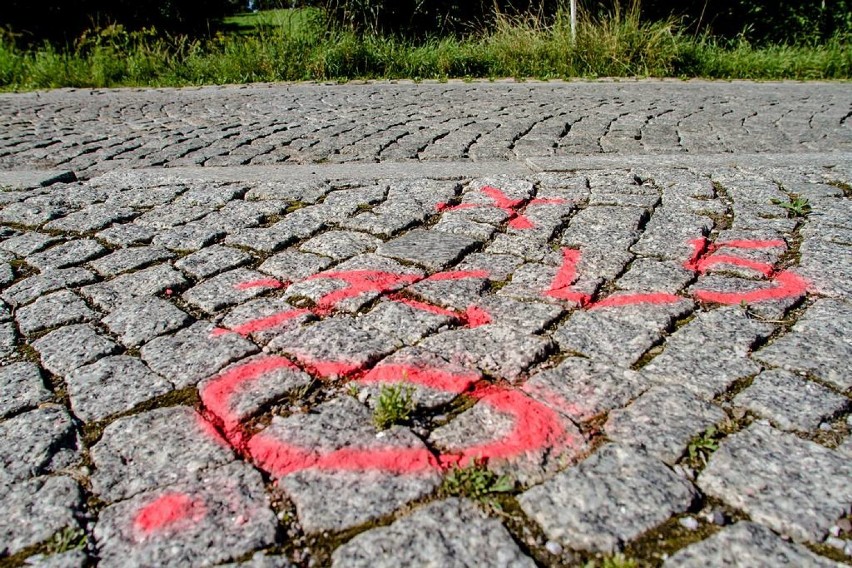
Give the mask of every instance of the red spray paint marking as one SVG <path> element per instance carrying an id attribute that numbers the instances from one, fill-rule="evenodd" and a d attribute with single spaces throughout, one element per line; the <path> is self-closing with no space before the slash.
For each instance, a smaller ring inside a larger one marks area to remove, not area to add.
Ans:
<path id="1" fill-rule="evenodd" d="M 646 293 L 644 294 L 628 294 L 609 297 L 589 305 L 589 309 L 605 308 L 610 307 L 619 307 L 635 305 L 658 305 L 675 303 L 684 299 L 675 295 L 664 293 Z"/>
<path id="2" fill-rule="evenodd" d="M 426 281 L 435 281 L 458 280 L 470 278 L 476 279 L 489 278 L 489 272 L 480 270 L 478 271 L 450 271 L 437 273 L 427 278 Z"/>
<path id="3" fill-rule="evenodd" d="M 317 274 L 306 279 L 311 280 L 327 278 L 342 280 L 348 284 L 345 288 L 325 294 L 317 303 L 316 311 L 321 314 L 328 313 L 340 302 L 365 293 L 374 292 L 380 294 L 395 290 L 407 284 L 413 283 L 421 279 L 418 275 L 396 274 L 381 271 L 363 270 L 354 270 L 352 271 L 328 272 Z"/>
<path id="4" fill-rule="evenodd" d="M 275 289 L 282 288 L 286 284 L 274 279 L 261 279 L 257 280 L 238 283 L 233 286 L 237 290 L 246 290 L 256 288 L 264 288 Z"/>
<path id="5" fill-rule="evenodd" d="M 134 520 L 134 528 L 146 535 L 167 530 L 188 521 L 194 523 L 201 521 L 206 516 L 206 508 L 202 500 L 193 498 L 185 493 L 169 493 L 160 497 L 140 510 Z"/>
<path id="6" fill-rule="evenodd" d="M 313 312 L 307 309 L 297 309 L 278 313 L 269 316 L 248 321 L 231 329 L 219 328 L 215 328 L 211 335 L 215 337 L 232 332 L 245 336 L 258 332 L 276 328 L 285 322 Z"/>
<path id="7" fill-rule="evenodd" d="M 201 399 L 207 409 L 223 421 L 225 433 L 228 436 L 240 427 L 240 417 L 233 413 L 231 409 L 231 398 L 249 383 L 268 373 L 281 369 L 298 369 L 289 359 L 277 356 L 270 356 L 238 366 L 221 374 L 200 392 Z"/>
<path id="8" fill-rule="evenodd" d="M 776 287 L 745 292 L 720 292 L 705 290 L 698 290 L 694 292 L 695 297 L 702 301 L 730 305 L 742 303 L 752 303 L 800 296 L 807 291 L 809 284 L 804 278 L 785 270 L 777 271 L 770 263 L 762 263 L 730 255 L 718 255 L 713 253 L 724 247 L 744 249 L 759 249 L 787 247 L 783 240 L 739 240 L 722 243 L 718 245 L 708 245 L 706 239 L 696 239 L 690 242 L 694 250 L 693 256 L 684 264 L 686 268 L 701 273 L 718 264 L 729 264 L 745 267 L 760 272 L 771 281 L 777 283 Z"/>
<path id="9" fill-rule="evenodd" d="M 568 289 L 573 284 L 577 277 L 577 271 L 576 266 L 580 259 L 581 255 L 580 251 L 575 249 L 563 248 L 563 262 L 549 289 L 544 292 L 544 295 L 554 298 L 567 301 L 576 302 L 582 306 L 587 304 L 591 300 L 590 295 Z"/>
<path id="10" fill-rule="evenodd" d="M 508 227 L 518 230 L 532 229 L 536 226 L 530 219 L 519 211 L 524 205 L 524 199 L 510 199 L 504 192 L 497 188 L 490 186 L 485 186 L 481 188 L 480 192 L 490 198 L 493 202 L 494 206 L 504 211 L 508 217 Z M 438 204 L 436 208 L 439 212 L 461 210 L 483 206 L 479 204 L 468 203 L 452 206 L 442 202 Z M 556 198 L 547 199 L 545 198 L 530 200 L 529 205 L 561 204 L 566 203 L 566 199 Z"/>

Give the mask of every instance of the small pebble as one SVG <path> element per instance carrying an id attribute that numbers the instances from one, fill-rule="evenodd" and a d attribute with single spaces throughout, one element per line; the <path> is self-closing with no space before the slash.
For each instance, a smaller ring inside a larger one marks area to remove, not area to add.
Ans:
<path id="1" fill-rule="evenodd" d="M 844 549 L 844 553 L 848 556 L 852 556 L 852 540 L 846 540 L 846 545 Z"/>
<path id="2" fill-rule="evenodd" d="M 852 532 L 852 520 L 846 518 L 838 520 L 837 525 L 840 529 L 842 531 L 847 533 Z"/>
<path id="3" fill-rule="evenodd" d="M 841 530 L 839 526 L 835 525 L 834 525 L 829 528 L 829 534 L 834 537 L 839 537 Z"/>
<path id="4" fill-rule="evenodd" d="M 852 427 L 852 415 L 851 413 L 848 417 L 847 415 L 846 423 L 851 429 Z"/>
<path id="5" fill-rule="evenodd" d="M 549 539 L 545 544 L 546 550 L 550 553 L 557 556 L 561 555 L 563 551 L 563 547 L 558 543 Z"/>
<path id="6" fill-rule="evenodd" d="M 725 515 L 722 511 L 718 510 L 714 510 L 706 515 L 707 522 L 719 526 L 723 526 L 727 523 Z"/>
<path id="7" fill-rule="evenodd" d="M 841 550 L 845 548 L 847 543 L 842 539 L 834 537 L 828 537 L 825 542 L 825 544 L 833 548 Z"/>
<path id="8" fill-rule="evenodd" d="M 831 431 L 832 429 L 832 425 L 826 422 L 824 422 L 819 425 L 819 429 L 822 431 Z"/>
<path id="9" fill-rule="evenodd" d="M 679 524 L 685 528 L 689 530 L 693 531 L 698 529 L 699 525 L 698 521 L 692 517 L 685 517 L 678 520 Z"/>

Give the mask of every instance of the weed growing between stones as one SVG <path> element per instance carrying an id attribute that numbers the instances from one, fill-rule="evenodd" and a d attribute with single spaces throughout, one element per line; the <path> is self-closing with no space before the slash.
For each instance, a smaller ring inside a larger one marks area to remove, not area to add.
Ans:
<path id="1" fill-rule="evenodd" d="M 373 413 L 373 420 L 376 427 L 380 430 L 386 429 L 393 425 L 406 422 L 410 419 L 415 407 L 412 396 L 414 389 L 409 385 L 396 384 L 382 386 L 375 409 Z"/>
<path id="2" fill-rule="evenodd" d="M 637 561 L 624 555 L 624 554 L 620 553 L 604 558 L 599 561 L 595 560 L 590 561 L 585 564 L 583 568 L 636 568 L 639 566 Z"/>
<path id="3" fill-rule="evenodd" d="M 692 440 L 688 446 L 688 450 L 689 460 L 694 463 L 701 463 L 706 466 L 708 456 L 718 449 L 718 440 L 723 434 L 714 426 L 709 426 L 704 432 Z"/>
<path id="4" fill-rule="evenodd" d="M 785 209 L 788 213 L 788 217 L 795 218 L 807 216 L 811 211 L 811 206 L 809 203 L 808 199 L 791 195 L 790 201 L 786 202 L 776 199 L 771 200 L 772 203 Z"/>
<path id="5" fill-rule="evenodd" d="M 515 488 L 515 483 L 507 476 L 499 476 L 486 468 L 484 461 L 480 460 L 473 460 L 465 467 L 454 467 L 445 478 L 441 488 L 441 493 L 450 496 L 465 496 L 477 500 L 481 500 L 491 495 L 512 492 Z"/>
<path id="6" fill-rule="evenodd" d="M 86 533 L 76 527 L 68 527 L 55 534 L 47 546 L 49 550 L 52 554 L 56 554 L 68 552 L 74 550 L 81 549 L 86 545 L 87 539 Z"/>

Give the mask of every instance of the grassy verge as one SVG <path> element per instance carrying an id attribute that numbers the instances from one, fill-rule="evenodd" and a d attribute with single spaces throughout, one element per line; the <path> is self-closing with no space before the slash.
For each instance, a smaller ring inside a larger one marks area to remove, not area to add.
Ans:
<path id="1" fill-rule="evenodd" d="M 852 74 L 852 50 L 846 41 L 837 38 L 823 45 L 754 47 L 743 42 L 731 45 L 679 33 L 675 22 L 642 22 L 634 11 L 582 19 L 575 42 L 571 40 L 567 18 L 563 14 L 550 26 L 533 19 L 501 20 L 493 31 L 464 38 L 441 38 L 415 43 L 390 37 L 358 36 L 351 33 L 327 31 L 317 11 L 276 11 L 266 14 L 232 18 L 228 30 L 204 39 L 162 38 L 152 31 L 128 33 L 119 27 L 112 27 L 82 38 L 64 51 L 48 45 L 32 50 L 19 50 L 8 41 L 0 42 L 0 89 L 19 90 L 65 87 L 170 86 L 278 81 L 376 79 L 520 78 L 623 77 L 697 77 L 735 79 L 848 79 Z"/>

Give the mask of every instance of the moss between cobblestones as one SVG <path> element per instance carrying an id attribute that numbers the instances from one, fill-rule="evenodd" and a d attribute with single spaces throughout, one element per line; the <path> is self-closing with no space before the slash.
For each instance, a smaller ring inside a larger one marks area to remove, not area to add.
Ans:
<path id="1" fill-rule="evenodd" d="M 827 182 L 828 185 L 835 187 L 839 189 L 843 192 L 845 198 L 852 198 L 852 186 L 848 183 L 836 180 L 832 180 Z"/>

